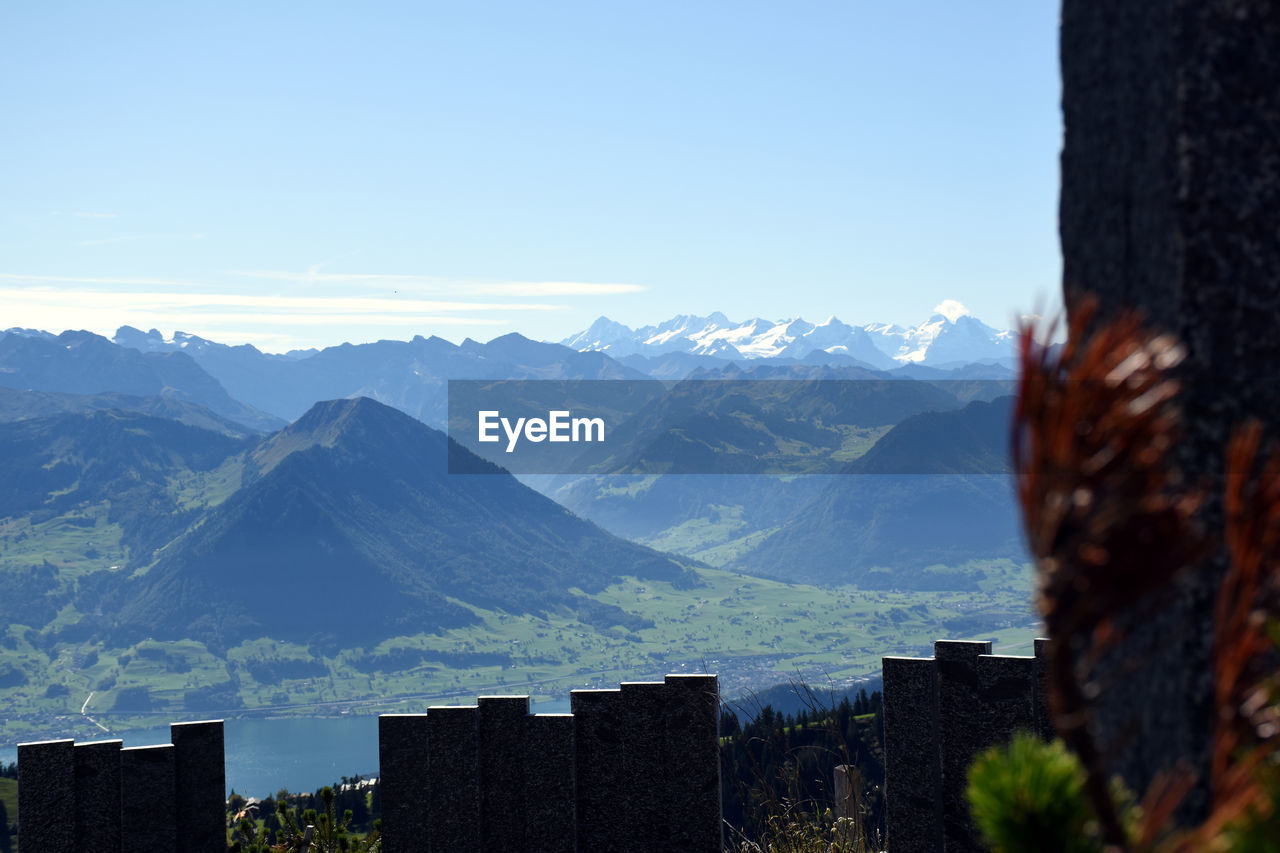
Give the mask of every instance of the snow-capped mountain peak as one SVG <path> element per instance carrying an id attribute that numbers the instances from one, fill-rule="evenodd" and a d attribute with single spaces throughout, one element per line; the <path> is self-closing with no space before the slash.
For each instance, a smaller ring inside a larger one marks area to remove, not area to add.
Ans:
<path id="1" fill-rule="evenodd" d="M 816 325 L 797 317 L 771 321 L 759 317 L 736 323 L 718 311 L 706 316 L 678 315 L 662 323 L 632 329 L 602 316 L 586 330 L 559 342 L 576 350 L 600 350 L 616 357 L 637 354 L 648 356 L 678 353 L 736 359 L 786 358 L 799 360 L 813 358 L 852 359 L 882 369 L 915 363 L 933 365 L 987 361 L 1011 361 L 1014 355 L 1014 333 L 995 329 L 978 320 L 958 300 L 943 300 L 928 320 L 911 327 L 879 322 L 858 326 L 846 324 L 833 315 Z"/>

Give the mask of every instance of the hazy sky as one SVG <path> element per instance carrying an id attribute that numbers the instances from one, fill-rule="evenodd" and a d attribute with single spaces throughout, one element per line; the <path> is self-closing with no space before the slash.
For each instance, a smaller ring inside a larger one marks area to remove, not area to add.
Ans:
<path id="1" fill-rule="evenodd" d="M 1058 305 L 1060 266 L 1055 220 L 1061 128 L 1056 50 L 1058 3 L 1051 0 L 924 0 L 816 2 L 596 2 L 584 3 L 7 3 L 0 13 L 0 325 L 111 332 L 121 324 L 183 331 L 269 349 L 436 334 L 454 341 L 513 332 L 557 340 L 603 314 L 635 327 L 685 313 L 917 323 L 944 299 L 957 299 L 992 326 L 1009 326 L 1015 314 Z"/>

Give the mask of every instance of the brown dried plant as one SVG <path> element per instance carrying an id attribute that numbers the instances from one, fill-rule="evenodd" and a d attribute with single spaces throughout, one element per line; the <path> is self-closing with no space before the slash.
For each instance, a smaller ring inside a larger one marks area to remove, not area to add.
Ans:
<path id="1" fill-rule="evenodd" d="M 1194 830 L 1170 831 L 1174 811 L 1195 781 L 1188 771 L 1158 777 L 1144 797 L 1138 838 L 1129 838 L 1099 747 L 1090 730 L 1090 698 L 1099 687 L 1090 680 L 1092 667 L 1115 643 L 1128 619 L 1169 593 L 1178 574 L 1205 556 L 1210 540 L 1197 522 L 1204 489 L 1187 483 L 1176 465 L 1174 449 L 1180 436 L 1177 380 L 1171 375 L 1184 353 L 1173 337 L 1148 331 L 1135 313 L 1097 324 L 1096 302 L 1086 300 L 1079 307 L 1059 353 L 1037 342 L 1031 328 L 1022 329 L 1020 389 L 1013 434 L 1014 462 L 1025 526 L 1038 571 L 1037 603 L 1051 638 L 1048 651 L 1049 700 L 1057 731 L 1081 762 L 1104 844 L 1114 850 L 1157 849 L 1171 853 L 1229 849 L 1228 829 L 1247 816 L 1269 818 L 1275 803 L 1260 781 L 1259 770 L 1279 753 L 1280 721 L 1274 628 L 1280 621 L 1280 453 L 1258 464 L 1263 429 L 1255 423 L 1236 430 L 1228 448 L 1223 486 L 1224 532 L 1229 565 L 1217 595 L 1214 629 L 1214 696 L 1218 713 L 1212 734 L 1210 815 Z"/>
<path id="2" fill-rule="evenodd" d="M 1087 670 L 1119 637 L 1119 618 L 1168 589 L 1172 580 L 1204 551 L 1204 541 L 1194 520 L 1201 494 L 1187 487 L 1170 455 L 1179 434 L 1178 383 L 1170 373 L 1184 355 L 1174 338 L 1145 331 L 1137 314 L 1127 314 L 1089 331 L 1097 311 L 1095 302 L 1082 303 L 1059 353 L 1037 342 L 1031 328 L 1022 329 L 1020 387 L 1013 434 L 1014 465 L 1025 527 L 1038 570 L 1037 604 L 1049 634 L 1048 663 L 1050 707 L 1060 736 L 1081 761 L 1104 843 L 1121 848 L 1127 841 L 1099 749 L 1090 731 Z"/>

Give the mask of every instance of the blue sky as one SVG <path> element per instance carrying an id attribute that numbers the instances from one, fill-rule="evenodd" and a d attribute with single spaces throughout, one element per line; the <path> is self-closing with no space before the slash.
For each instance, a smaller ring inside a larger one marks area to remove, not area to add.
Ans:
<path id="1" fill-rule="evenodd" d="M 1056 49 L 1058 3 L 1044 0 L 902 0 L 898 2 L 610 2 L 587 3 L 5 4 L 0 13 L 0 325 L 110 332 L 122 324 L 184 331 L 270 350 L 421 335 L 485 339 L 510 331 L 557 340 L 603 314 L 633 326 L 719 309 L 734 318 L 920 322 L 944 299 L 957 299 L 990 324 L 1007 328 L 1017 314 L 1057 306 L 1060 275 L 1056 214 L 1061 127 Z"/>

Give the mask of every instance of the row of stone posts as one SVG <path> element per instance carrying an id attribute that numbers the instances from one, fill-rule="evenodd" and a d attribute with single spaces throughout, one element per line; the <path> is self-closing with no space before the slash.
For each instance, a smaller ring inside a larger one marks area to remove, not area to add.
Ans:
<path id="1" fill-rule="evenodd" d="M 886 777 L 886 840 L 892 853 L 963 853 L 980 851 L 965 797 L 968 768 L 981 749 L 1008 741 L 1017 730 L 1034 732 L 1047 739 L 1053 736 L 1044 690 L 1044 656 L 1047 640 L 1037 639 L 1034 657 L 992 655 L 990 642 L 936 641 L 933 658 L 883 657 L 884 742 Z"/>
<path id="2" fill-rule="evenodd" d="M 172 724 L 170 744 L 124 748 L 120 739 L 77 744 L 71 739 L 20 744 L 18 748 L 19 784 L 19 853 L 175 853 L 226 853 L 224 744 L 222 720 Z"/>
<path id="3" fill-rule="evenodd" d="M 570 714 L 529 714 L 528 696 L 481 697 L 475 706 L 431 707 L 426 714 L 382 715 L 379 719 L 379 752 L 384 850 L 388 853 L 485 853 L 514 850 L 523 853 L 721 853 L 721 823 L 718 683 L 715 675 L 668 675 L 663 682 L 623 683 L 618 690 L 573 690 Z M 226 853 L 226 830 L 223 722 L 211 721 L 171 725 L 171 744 L 123 749 L 121 740 L 83 743 L 61 740 L 19 744 L 19 853 Z"/>
<path id="4" fill-rule="evenodd" d="M 379 739 L 385 849 L 390 853 L 526 851 L 530 853 L 647 853 L 720 853 L 722 848 L 718 737 L 719 697 L 715 675 L 668 675 L 663 682 L 624 683 L 617 690 L 580 690 L 571 692 L 571 714 L 529 715 L 527 697 L 481 697 L 475 706 L 432 707 L 426 714 L 381 715 Z"/>

